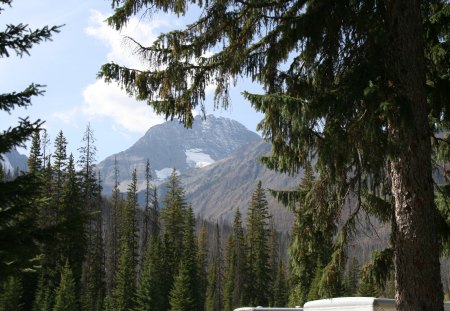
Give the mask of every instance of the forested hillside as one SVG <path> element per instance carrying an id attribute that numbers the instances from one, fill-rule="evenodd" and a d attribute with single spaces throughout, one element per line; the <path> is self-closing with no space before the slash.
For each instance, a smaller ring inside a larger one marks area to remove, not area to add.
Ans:
<path id="1" fill-rule="evenodd" d="M 241 305 L 294 306 L 298 301 L 292 263 L 288 258 L 288 249 L 291 256 L 296 248 L 291 232 L 274 226 L 275 210 L 271 207 L 272 201 L 260 181 L 253 184 L 248 183 L 249 196 L 241 199 L 241 206 L 231 209 L 232 219 L 218 218 L 216 223 L 194 215 L 195 203 L 187 198 L 182 176 L 173 171 L 170 176 L 164 196 L 160 197 L 152 178 L 149 161 L 144 176 L 137 176 L 135 169 L 131 173 L 132 178 L 125 193 L 120 192 L 117 179 L 111 195 L 101 196 L 101 176 L 95 170 L 95 147 L 93 130 L 88 126 L 85 132 L 79 160 L 66 152 L 68 142 L 62 132 L 56 137 L 52 154 L 45 150 L 38 131 L 34 136 L 28 164 L 30 171 L 38 176 L 42 184 L 38 190 L 42 203 L 33 215 L 40 228 L 54 228 L 55 237 L 39 243 L 39 250 L 32 269 L 6 276 L 8 281 L 3 283 L 0 305 L 4 310 L 68 310 L 62 307 L 71 306 L 69 310 L 148 310 L 168 310 L 186 302 L 186 296 L 192 305 L 190 310 L 231 310 Z M 337 281 L 333 295 L 346 295 L 393 296 L 393 285 L 382 288 L 364 278 L 360 272 L 374 247 L 381 249 L 385 244 L 388 235 L 380 224 L 374 224 L 378 231 L 367 229 L 367 239 L 361 235 L 349 251 L 349 265 Z M 315 276 L 310 274 L 307 300 L 328 296 L 327 292 L 321 292 Z M 143 203 L 139 204 L 137 185 L 140 181 L 146 185 Z M 323 244 L 323 251 L 331 250 L 331 244 Z M 307 175 L 300 179 L 304 185 L 311 176 Z M 378 235 L 378 242 L 374 242 L 374 234 Z M 294 231 L 299 227 L 296 219 Z M 195 198 L 195 192 L 189 195 Z"/>

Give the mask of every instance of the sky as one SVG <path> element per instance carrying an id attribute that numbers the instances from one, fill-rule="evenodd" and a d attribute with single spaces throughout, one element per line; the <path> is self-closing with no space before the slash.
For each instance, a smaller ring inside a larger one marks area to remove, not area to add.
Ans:
<path id="1" fill-rule="evenodd" d="M 33 98 L 31 106 L 26 109 L 16 109 L 10 114 L 0 111 L 0 131 L 16 125 L 19 117 L 29 116 L 31 120 L 42 119 L 51 141 L 50 147 L 52 151 L 54 138 L 62 130 L 69 143 L 67 150 L 77 156 L 77 150 L 82 144 L 82 137 L 88 123 L 93 128 L 98 162 L 109 156 L 127 149 L 141 137 L 152 126 L 165 122 L 164 118 L 155 114 L 144 102 L 139 102 L 128 96 L 115 84 L 108 84 L 96 78 L 102 64 L 113 61 L 119 64 L 135 68 L 145 67 L 127 46 L 123 36 L 131 36 L 144 45 L 150 45 L 160 33 L 181 27 L 195 19 L 195 14 L 191 13 L 181 18 L 169 14 L 139 15 L 131 19 L 127 27 L 119 32 L 108 26 L 104 20 L 112 13 L 111 0 L 14 0 L 11 7 L 5 7 L 0 16 L 2 30 L 8 24 L 26 23 L 33 29 L 49 25 L 65 25 L 59 34 L 55 34 L 52 41 L 35 45 L 30 51 L 30 56 L 24 55 L 21 59 L 11 53 L 11 57 L 0 59 L 0 93 L 21 91 L 31 83 L 36 83 L 46 85 L 44 96 Z M 233 119 L 242 123 L 249 129 L 256 132 L 256 125 L 262 119 L 262 115 L 254 111 L 241 95 L 243 89 L 258 93 L 261 89 L 247 80 L 239 80 L 231 92 L 232 105 L 226 111 L 220 108 L 214 109 L 212 102 L 213 87 L 207 88 L 206 113 Z M 21 149 L 20 152 L 27 155 L 29 151 Z"/>

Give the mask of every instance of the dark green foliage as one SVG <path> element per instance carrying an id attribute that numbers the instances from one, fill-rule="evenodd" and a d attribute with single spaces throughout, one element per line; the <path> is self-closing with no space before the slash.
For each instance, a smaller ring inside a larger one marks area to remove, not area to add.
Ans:
<path id="1" fill-rule="evenodd" d="M 116 275 L 115 287 L 112 292 L 111 298 L 111 303 L 112 309 L 109 310 L 121 311 L 132 310 L 134 305 L 135 283 L 135 267 L 133 264 L 133 251 L 130 247 L 129 243 L 124 239 L 122 239 L 120 245 L 120 256 L 118 268 Z"/>
<path id="2" fill-rule="evenodd" d="M 250 300 L 250 305 L 260 306 L 265 306 L 269 304 L 270 294 L 270 286 L 272 279 L 272 273 L 270 263 L 269 243 L 270 231 L 268 227 L 268 223 L 270 216 L 268 212 L 268 204 L 260 180 L 252 196 L 248 213 L 247 228 L 248 257 L 249 271 L 249 281 L 247 289 Z"/>
<path id="3" fill-rule="evenodd" d="M 59 284 L 56 290 L 55 304 L 52 311 L 75 311 L 79 310 L 79 307 L 77 299 L 75 282 L 73 274 L 70 266 L 68 261 L 67 261 L 61 273 L 61 279 Z"/>
<path id="4" fill-rule="evenodd" d="M 308 292 L 306 300 L 308 301 L 315 300 L 322 298 L 320 294 L 320 284 L 322 276 L 322 268 L 320 264 L 317 264 L 316 268 L 315 269 L 315 273 L 309 288 L 309 292 Z"/>
<path id="5" fill-rule="evenodd" d="M 52 291 L 45 276 L 41 274 L 36 291 L 32 309 L 34 311 L 48 311 L 52 310 L 52 308 L 54 300 L 54 296 Z"/>
<path id="6" fill-rule="evenodd" d="M 218 275 L 218 259 L 215 255 L 209 265 L 208 278 L 208 285 L 206 293 L 205 309 L 206 311 L 223 310 L 223 305 L 221 305 L 223 301 L 221 298 L 222 293 L 220 291 L 220 280 L 217 279 Z"/>
<path id="7" fill-rule="evenodd" d="M 62 220 L 64 230 L 60 233 L 60 242 L 62 247 L 61 252 L 62 258 L 67 258 L 71 268 L 76 287 L 76 292 L 78 295 L 80 288 L 80 282 L 82 274 L 82 264 L 84 260 L 86 251 L 86 243 L 85 224 L 88 218 L 88 216 L 82 207 L 80 198 L 81 192 L 79 181 L 77 177 L 74 165 L 74 159 L 72 154 L 70 154 L 61 195 L 61 199 L 62 203 L 61 208 L 61 222 Z"/>
<path id="8" fill-rule="evenodd" d="M 28 169 L 30 173 L 35 173 L 41 170 L 43 162 L 41 151 L 40 139 L 40 135 L 39 131 L 36 131 L 33 135 L 32 139 L 32 143 L 29 156 L 28 157 Z"/>
<path id="9" fill-rule="evenodd" d="M 223 273 L 222 254 L 222 250 L 220 234 L 219 227 L 216 223 L 215 238 L 215 245 L 212 253 L 212 257 L 209 264 L 208 279 L 208 284 L 206 294 L 205 311 L 221 311 L 224 309 L 223 286 Z"/>
<path id="10" fill-rule="evenodd" d="M 198 244 L 197 263 L 197 270 L 198 274 L 197 283 L 199 295 L 199 302 L 200 310 L 205 310 L 205 299 L 206 301 L 208 282 L 207 277 L 208 271 L 207 273 L 208 261 L 208 236 L 206 226 L 202 225 L 199 231 L 198 236 L 198 241 L 197 246 Z"/>
<path id="11" fill-rule="evenodd" d="M 37 263 L 36 258 L 39 253 L 38 241 L 43 241 L 45 231 L 37 225 L 36 212 L 42 204 L 42 197 L 38 191 L 40 187 L 40 179 L 33 175 L 22 175 L 12 181 L 6 181 L 0 178 L 0 280 L 7 280 L 9 275 L 17 274 L 24 270 L 34 269 Z M 40 28 L 33 31 L 28 29 L 27 25 L 19 24 L 17 25 L 7 25 L 5 29 L 0 32 L 0 58 L 9 57 L 12 50 L 17 56 L 28 55 L 31 47 L 49 39 L 61 29 L 57 26 Z M 0 133 L 0 156 L 17 146 L 21 146 L 37 132 L 42 124 L 40 120 L 31 122 L 26 118 L 20 119 L 17 126 L 8 128 Z M 32 98 L 43 94 L 42 85 L 32 84 L 23 91 L 0 94 L 0 109 L 8 113 L 17 108 L 30 107 Z M 11 1 L 1 0 L 0 5 L 11 5 Z"/>
<path id="12" fill-rule="evenodd" d="M 197 283 L 198 272 L 197 271 L 197 246 L 195 242 L 194 233 L 195 220 L 193 214 L 192 208 L 188 208 L 184 214 L 183 229 L 182 250 L 183 250 L 179 268 L 172 287 L 169 298 L 170 308 L 171 311 L 195 311 L 202 308 L 199 304 L 199 295 Z"/>
<path id="13" fill-rule="evenodd" d="M 185 199 L 184 190 L 181 185 L 175 169 L 168 180 L 168 191 L 163 200 L 165 207 L 161 212 L 161 217 L 162 227 L 164 230 L 162 237 L 164 247 L 165 279 L 165 287 L 163 297 L 167 298 L 172 288 L 173 281 L 178 274 L 178 270 L 180 266 L 180 261 L 183 256 L 184 248 L 183 237 L 185 230 L 185 224 L 187 205 Z"/>
<path id="14" fill-rule="evenodd" d="M 18 311 L 22 310 L 22 285 L 20 280 L 16 277 L 11 276 L 5 280 L 0 283 L 0 311 L 9 311 L 11 310 Z"/>
<path id="15" fill-rule="evenodd" d="M 297 297 L 291 297 L 291 302 L 296 305 L 303 305 L 306 301 L 316 274 L 316 269 L 318 261 L 322 264 L 329 261 L 332 250 L 332 245 L 336 227 L 336 216 L 338 209 L 333 205 L 333 201 L 329 201 L 328 191 L 330 191 L 326 185 L 326 180 L 316 179 L 312 166 L 308 164 L 305 169 L 304 176 L 298 189 L 291 191 L 271 191 L 279 201 L 286 205 L 294 212 L 296 216 L 292 232 L 292 240 L 289 251 L 295 289 L 292 293 Z"/>
<path id="16" fill-rule="evenodd" d="M 361 273 L 361 278 L 359 282 L 358 292 L 357 292 L 359 296 L 366 297 L 377 297 L 379 296 L 379 292 L 376 285 L 374 280 L 369 276 L 367 274 Z"/>
<path id="17" fill-rule="evenodd" d="M 225 255 L 225 266 L 224 289 L 224 311 L 231 311 L 240 306 L 248 303 L 248 294 L 246 293 L 247 285 L 249 281 L 247 263 L 247 252 L 245 239 L 240 210 L 237 208 L 233 223 L 232 231 L 228 238 Z"/>
<path id="18" fill-rule="evenodd" d="M 280 259 L 278 264 L 277 271 L 274 282 L 273 291 L 273 300 L 272 305 L 275 307 L 284 307 L 287 305 L 288 301 L 289 292 L 286 279 L 285 269 L 282 261 Z"/>
<path id="19" fill-rule="evenodd" d="M 140 276 L 139 283 L 136 293 L 136 303 L 134 311 L 165 311 L 164 307 L 163 290 L 164 274 L 162 270 L 164 266 L 163 263 L 163 259 L 161 256 L 162 244 L 158 236 L 150 238 L 144 259 L 142 272 Z"/>
<path id="20" fill-rule="evenodd" d="M 170 311 L 192 311 L 197 310 L 196 307 L 195 298 L 192 294 L 192 288 L 190 288 L 192 282 L 189 269 L 187 265 L 183 261 L 179 268 L 173 284 L 173 288 L 170 293 Z"/>
<path id="21" fill-rule="evenodd" d="M 17 274 L 24 271 L 31 271 L 37 269 L 39 264 L 40 244 L 45 241 L 49 241 L 54 231 L 49 228 L 41 228 L 38 224 L 36 216 L 38 208 L 43 205 L 41 194 L 39 190 L 41 185 L 41 180 L 34 175 L 25 174 L 20 176 L 12 181 L 6 182 L 0 181 L 0 270 L 0 279 L 6 279 L 10 275 Z"/>
<path id="22" fill-rule="evenodd" d="M 348 270 L 344 277 L 345 296 L 349 297 L 351 296 L 355 296 L 357 293 L 359 277 L 360 273 L 360 269 L 358 261 L 356 258 L 352 258 L 349 265 Z"/>

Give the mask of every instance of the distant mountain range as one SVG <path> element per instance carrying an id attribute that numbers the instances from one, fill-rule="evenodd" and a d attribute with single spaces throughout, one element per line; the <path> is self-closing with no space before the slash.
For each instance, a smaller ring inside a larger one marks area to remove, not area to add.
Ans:
<path id="1" fill-rule="evenodd" d="M 136 167 L 140 189 L 144 189 L 145 164 L 148 158 L 151 165 L 154 181 L 158 186 L 162 197 L 164 193 L 164 183 L 174 168 L 180 173 L 180 178 L 185 189 L 187 200 L 191 203 L 195 213 L 205 220 L 231 223 L 236 209 L 239 208 L 245 217 L 252 194 L 260 179 L 264 188 L 284 189 L 289 188 L 294 188 L 298 185 L 299 177 L 291 177 L 268 170 L 257 160 L 260 156 L 270 153 L 270 144 L 264 143 L 259 135 L 245 128 L 242 124 L 230 119 L 208 115 L 204 121 L 198 115 L 191 129 L 186 129 L 178 121 L 168 122 L 150 128 L 145 135 L 127 150 L 108 157 L 96 166 L 102 175 L 104 194 L 109 196 L 114 183 L 114 164 L 116 160 L 119 171 L 119 178 L 121 191 L 125 192 L 131 178 L 131 171 Z M 271 196 L 267 195 L 274 223 L 277 228 L 283 228 L 285 232 L 291 228 L 292 214 L 274 200 Z"/>
<path id="2" fill-rule="evenodd" d="M 205 121 L 198 115 L 191 129 L 187 129 L 177 121 L 167 122 L 151 127 L 144 136 L 128 149 L 117 154 L 111 155 L 97 165 L 102 177 L 104 193 L 109 194 L 114 184 L 114 165 L 116 160 L 120 176 L 121 190 L 126 191 L 127 186 L 131 179 L 132 170 L 136 168 L 138 177 L 141 181 L 141 188 L 144 189 L 144 181 L 146 161 L 149 160 L 151 165 L 153 178 L 157 184 L 162 183 L 171 173 L 174 168 L 181 174 L 191 169 L 203 167 L 216 162 L 230 156 L 238 149 L 245 145 L 261 141 L 260 137 L 255 133 L 248 130 L 240 123 L 230 119 L 213 117 L 213 115 L 208 115 Z"/>
<path id="3" fill-rule="evenodd" d="M 21 154 L 14 148 L 13 149 L 6 153 L 1 155 L 2 159 L 0 159 L 0 165 L 2 165 L 2 167 L 5 173 L 6 173 L 10 172 L 12 175 L 17 168 L 20 171 L 27 171 L 28 169 L 27 158 L 26 156 Z"/>

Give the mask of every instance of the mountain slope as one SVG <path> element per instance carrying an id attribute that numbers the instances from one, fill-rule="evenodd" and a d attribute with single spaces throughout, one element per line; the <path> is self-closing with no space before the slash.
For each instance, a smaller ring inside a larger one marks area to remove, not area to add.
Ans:
<path id="1" fill-rule="evenodd" d="M 203 168 L 188 172 L 180 176 L 186 192 L 187 200 L 191 202 L 195 213 L 203 218 L 213 222 L 217 221 L 231 224 L 237 208 L 246 216 L 250 201 L 258 181 L 261 180 L 263 188 L 282 189 L 292 189 L 298 186 L 300 176 L 290 176 L 269 170 L 258 161 L 259 157 L 270 153 L 270 143 L 257 142 L 240 148 L 233 156 Z M 283 206 L 274 200 L 270 195 L 266 194 L 275 226 L 282 231 L 290 230 L 294 216 Z"/>
<path id="2" fill-rule="evenodd" d="M 10 174 L 13 174 L 17 167 L 19 171 L 28 171 L 27 158 L 26 156 L 21 154 L 14 148 L 8 152 L 4 154 L 2 154 L 2 159 L 0 159 L 0 165 L 2 165 L 3 169 L 6 173 L 10 172 Z"/>
<path id="3" fill-rule="evenodd" d="M 178 121 L 168 122 L 150 128 L 144 136 L 128 149 L 115 155 L 110 156 L 98 164 L 97 168 L 100 172 L 103 180 L 104 194 L 110 194 L 114 181 L 114 159 L 117 160 L 122 191 L 126 191 L 126 187 L 130 180 L 132 170 L 136 167 L 141 190 L 143 188 L 146 162 L 148 158 L 152 168 L 152 174 L 157 183 L 161 183 L 171 173 L 173 168 L 182 173 L 194 168 L 204 167 L 229 156 L 239 148 L 247 144 L 261 141 L 260 137 L 255 133 L 248 130 L 241 124 L 233 120 L 224 118 L 217 118 L 209 114 L 204 122 L 198 115 L 191 129 L 185 129 Z"/>

